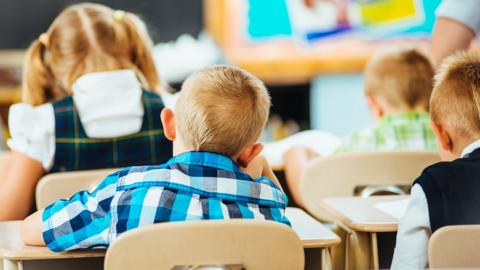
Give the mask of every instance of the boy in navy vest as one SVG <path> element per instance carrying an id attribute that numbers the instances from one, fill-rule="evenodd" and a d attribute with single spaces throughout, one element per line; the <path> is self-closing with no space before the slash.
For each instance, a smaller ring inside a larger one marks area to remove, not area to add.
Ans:
<path id="1" fill-rule="evenodd" d="M 268 118 L 270 103 L 268 92 L 262 82 L 247 72 L 234 67 L 216 66 L 199 72 L 189 77 L 184 84 L 174 111 L 166 108 L 160 113 L 166 137 L 173 141 L 173 158 L 161 165 L 128 167 L 110 175 L 92 192 L 82 191 L 65 200 L 59 200 L 29 217 L 23 222 L 22 237 L 25 243 L 32 245 L 47 245 L 52 251 L 59 252 L 68 250 L 108 246 L 124 232 L 138 227 L 161 222 L 216 219 L 267 219 L 290 225 L 284 213 L 287 203 L 287 199 L 272 171 L 264 159 L 258 156 L 263 147 L 257 142 Z"/>
<path id="2" fill-rule="evenodd" d="M 446 59 L 440 68 L 435 78 L 435 84 L 430 103 L 432 126 L 440 146 L 440 154 L 443 161 L 426 168 L 416 180 L 412 188 L 411 197 L 406 213 L 400 221 L 392 269 L 425 269 L 428 264 L 428 242 L 431 234 L 443 226 L 467 224 L 480 224 L 480 54 L 461 52 Z"/>

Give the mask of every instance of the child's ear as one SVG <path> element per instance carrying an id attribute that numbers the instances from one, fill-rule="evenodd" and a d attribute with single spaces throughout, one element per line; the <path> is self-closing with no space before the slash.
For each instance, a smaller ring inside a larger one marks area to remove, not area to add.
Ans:
<path id="1" fill-rule="evenodd" d="M 170 109 L 168 108 L 164 108 L 161 113 L 161 120 L 163 127 L 165 136 L 168 140 L 173 141 L 176 139 L 176 125 L 174 112 Z"/>
<path id="2" fill-rule="evenodd" d="M 442 149 L 448 152 L 452 152 L 453 150 L 453 142 L 449 133 L 447 129 L 441 124 L 433 122 L 431 122 L 430 125 L 433 131 L 436 136 L 440 146 Z"/>
<path id="3" fill-rule="evenodd" d="M 236 159 L 237 164 L 242 167 L 244 168 L 248 167 L 249 163 L 258 155 L 260 154 L 263 149 L 263 144 L 259 143 L 255 143 L 245 148 Z"/>
<path id="4" fill-rule="evenodd" d="M 367 98 L 366 99 L 367 103 L 372 113 L 372 114 L 374 121 L 377 121 L 385 115 L 384 110 L 378 101 L 376 97 L 369 95 L 365 97 Z"/>

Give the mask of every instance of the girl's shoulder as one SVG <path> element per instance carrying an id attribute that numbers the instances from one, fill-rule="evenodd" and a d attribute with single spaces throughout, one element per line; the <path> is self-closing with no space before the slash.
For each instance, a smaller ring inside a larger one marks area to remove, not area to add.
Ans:
<path id="1" fill-rule="evenodd" d="M 25 103 L 18 103 L 12 105 L 9 110 L 9 116 L 8 121 L 11 132 L 13 128 L 21 126 L 31 126 L 36 123 L 36 125 L 43 125 L 53 119 L 54 115 L 53 107 L 52 103 L 48 103 L 37 106 L 33 106 L 29 104 Z M 46 128 L 49 126 L 45 126 Z"/>
<path id="2" fill-rule="evenodd" d="M 55 129 L 54 111 L 51 103 L 44 104 L 39 106 L 34 106 L 24 103 L 17 103 L 10 107 L 8 123 L 11 137 L 7 142 L 7 144 L 11 150 L 21 153 L 42 163 L 43 166 L 46 170 L 51 164 L 51 159 L 53 152 L 54 135 Z"/>

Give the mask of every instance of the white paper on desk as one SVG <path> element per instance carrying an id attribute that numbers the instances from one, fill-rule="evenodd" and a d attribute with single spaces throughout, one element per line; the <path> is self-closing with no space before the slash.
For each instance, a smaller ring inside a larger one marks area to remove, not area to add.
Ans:
<path id="1" fill-rule="evenodd" d="M 407 206 L 410 200 L 410 199 L 406 198 L 408 199 L 395 200 L 397 201 L 382 202 L 375 204 L 374 207 L 382 211 L 383 212 L 388 214 L 398 219 L 399 219 L 403 216 L 406 211 Z"/>
<path id="2" fill-rule="evenodd" d="M 328 132 L 316 130 L 310 130 L 306 131 L 303 131 L 276 142 L 266 143 L 262 153 L 266 158 L 272 167 L 279 167 L 283 166 L 283 155 L 291 148 L 295 146 L 305 146 L 310 148 L 318 153 L 322 156 L 326 156 L 331 155 L 336 148 L 340 145 L 340 139 L 336 136 Z"/>

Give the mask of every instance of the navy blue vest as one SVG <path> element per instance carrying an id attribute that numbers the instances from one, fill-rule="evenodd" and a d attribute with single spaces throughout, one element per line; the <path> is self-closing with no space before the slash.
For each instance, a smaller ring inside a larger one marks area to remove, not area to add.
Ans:
<path id="1" fill-rule="evenodd" d="M 480 224 L 480 149 L 477 149 L 468 156 L 451 162 L 440 162 L 426 168 L 415 182 L 420 185 L 425 193 L 427 200 L 432 232 L 444 226 L 452 225 L 473 224 Z"/>
<path id="2" fill-rule="evenodd" d="M 160 164 L 166 162 L 172 155 L 172 143 L 165 138 L 160 118 L 161 111 L 164 107 L 161 97 L 151 92 L 143 91 L 142 98 L 144 106 L 144 114 L 141 130 L 137 133 L 125 136 L 112 138 L 89 138 L 85 132 L 78 115 L 78 113 L 71 96 L 53 103 L 55 118 L 55 150 L 54 163 L 51 172 L 85 170 L 94 169 L 124 167 L 142 165 Z M 106 106 L 105 110 L 110 109 Z"/>

